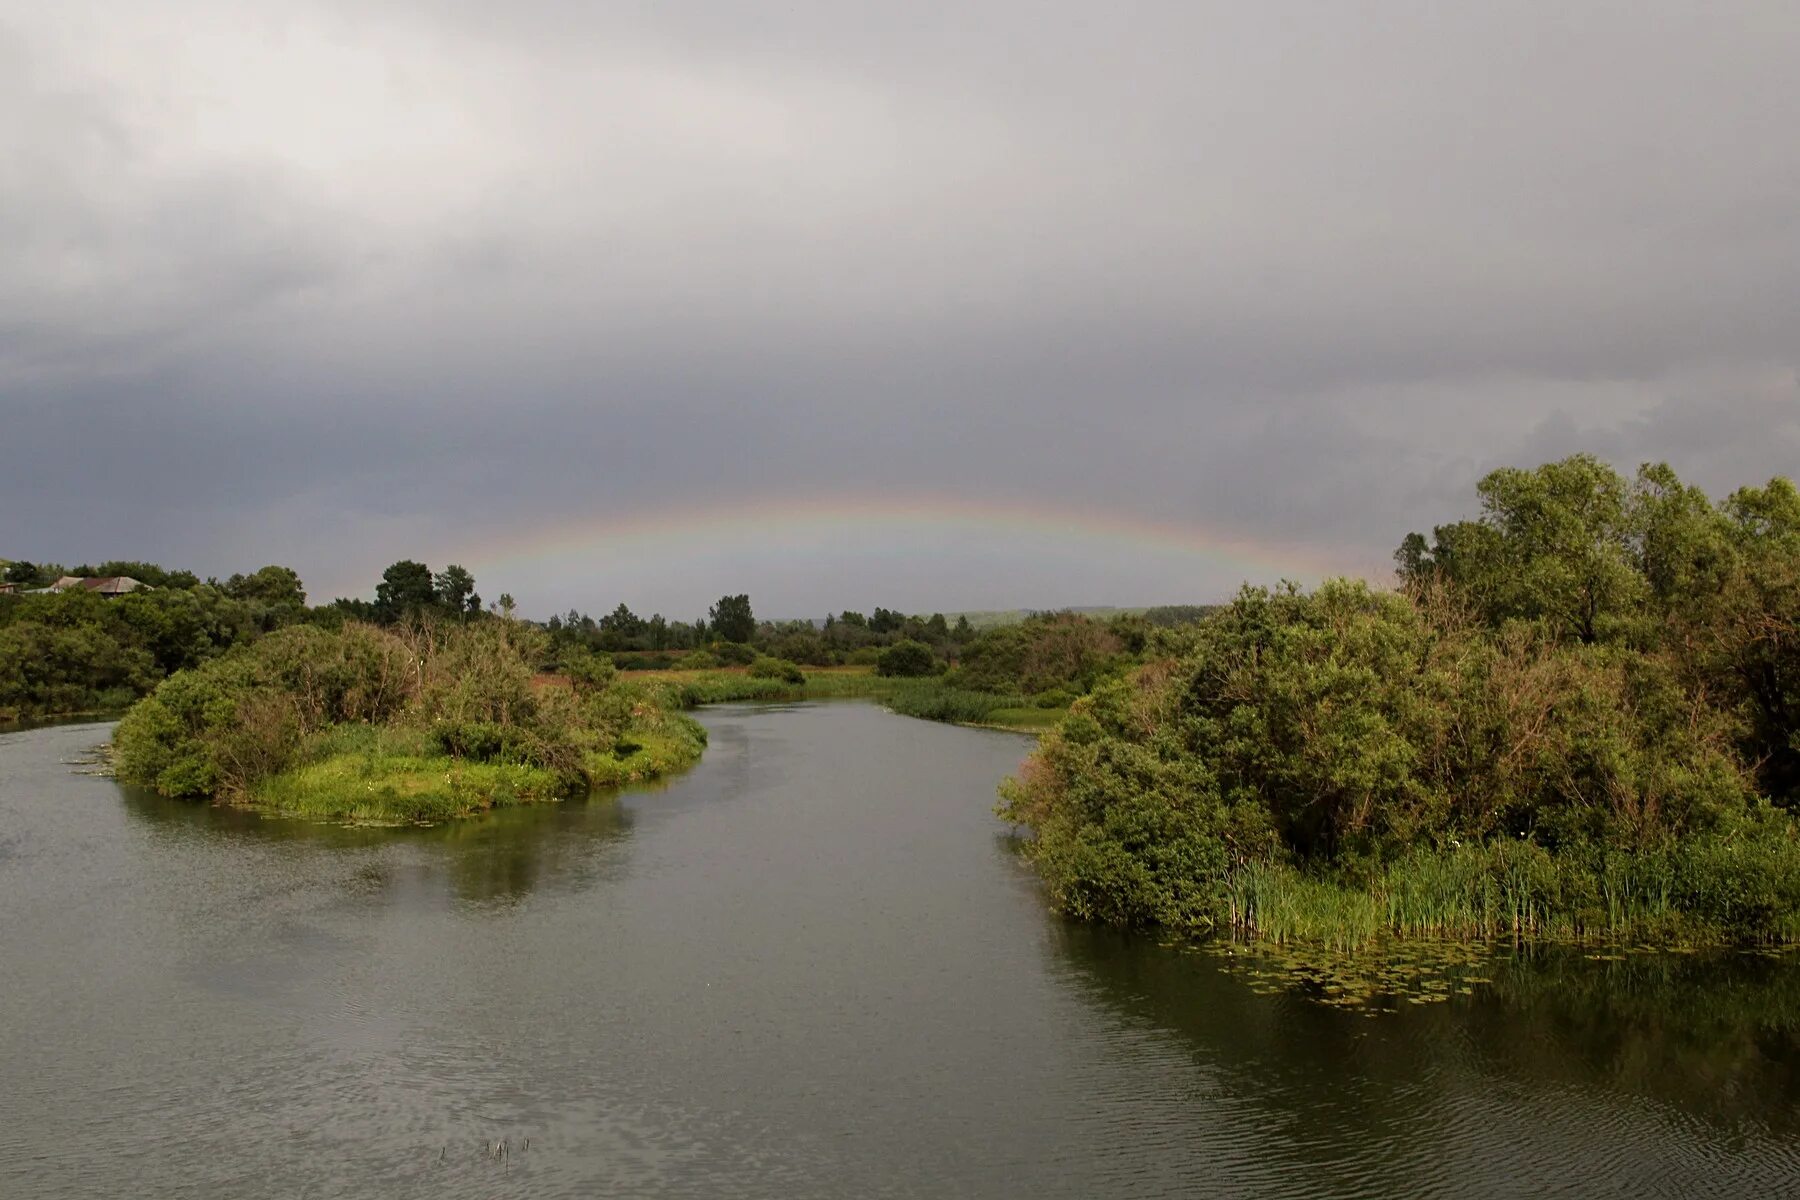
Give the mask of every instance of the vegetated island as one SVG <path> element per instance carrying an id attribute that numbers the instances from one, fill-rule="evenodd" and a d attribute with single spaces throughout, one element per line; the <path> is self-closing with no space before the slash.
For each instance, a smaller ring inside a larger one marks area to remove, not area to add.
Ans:
<path id="1" fill-rule="evenodd" d="M 1019 694 L 945 684 L 945 665 L 923 644 L 900 639 L 882 652 L 875 667 L 817 668 L 809 674 L 791 661 L 751 653 L 744 668 L 716 667 L 714 652 L 697 668 L 623 673 L 608 656 L 555 642 L 541 627 L 508 619 L 457 620 L 423 614 L 389 627 L 348 620 L 334 630 L 304 625 L 281 629 L 168 678 L 127 712 L 114 733 L 117 776 L 171 797 L 220 799 L 279 816 L 372 823 L 430 822 L 521 804 L 555 801 L 622 784 L 659 778 L 695 763 L 706 745 L 705 730 L 682 711 L 708 702 L 874 697 L 911 716 L 1010 727 L 1040 726 L 1065 712 L 1070 694 L 1048 689 L 1036 703 Z M 1006 644 L 1074 640 L 1110 653 L 1091 668 L 1117 666 L 1112 638 L 1076 619 L 1044 618 Z"/>
<path id="2" fill-rule="evenodd" d="M 455 564 L 438 573 L 407 559 L 385 571 L 373 602 L 347 599 L 309 608 L 297 574 L 279 565 L 220 581 L 143 562 L 110 562 L 94 568 L 0 560 L 0 721 L 21 716 L 104 715 L 136 702 L 114 736 L 119 776 L 171 796 L 211 799 L 304 818 L 375 822 L 429 821 L 587 794 L 592 789 L 667 775 L 699 758 L 704 734 L 682 711 L 707 702 L 871 696 L 910 716 L 1007 728 L 1040 729 L 1060 719 L 1075 696 L 1136 664 L 1154 622 L 1186 620 L 1193 609 L 1152 610 L 1101 620 L 1071 613 L 1043 614 L 977 630 L 967 619 L 845 612 L 816 621 L 758 622 L 747 595 L 727 595 L 693 623 L 635 616 L 623 603 L 598 621 L 574 610 L 537 624 L 518 617 L 510 595 L 483 608 L 470 573 Z"/>
<path id="3" fill-rule="evenodd" d="M 1083 697 L 1002 791 L 1001 814 L 1034 835 L 1023 845 L 1061 911 L 1087 920 L 1354 948 L 1397 937 L 1630 939 L 1660 943 L 1795 942 L 1800 932 L 1800 495 L 1788 479 L 1738 491 L 1718 506 L 1663 466 L 1646 466 L 1630 481 L 1590 456 L 1578 456 L 1533 470 L 1497 470 L 1479 484 L 1482 517 L 1408 536 L 1396 555 L 1403 587 L 1392 593 L 1341 580 L 1315 590 L 1246 588 L 1222 613 L 1155 637 L 1147 664 Z"/>

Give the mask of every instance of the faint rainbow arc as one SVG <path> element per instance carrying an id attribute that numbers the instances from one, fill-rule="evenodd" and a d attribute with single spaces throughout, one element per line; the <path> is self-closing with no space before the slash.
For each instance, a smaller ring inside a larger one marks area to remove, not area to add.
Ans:
<path id="1" fill-rule="evenodd" d="M 577 552 L 598 557 L 613 553 L 626 554 L 644 546 L 668 547 L 726 541 L 740 543 L 768 536 L 818 536 L 852 527 L 921 532 L 934 528 L 1040 537 L 1104 540 L 1202 558 L 1265 582 L 1281 576 L 1310 582 L 1330 576 L 1366 574 L 1366 564 L 1301 543 L 1263 541 L 1231 534 L 1200 523 L 1159 520 L 1102 509 L 1026 502 L 972 500 L 936 495 L 882 495 L 760 499 L 736 503 L 717 502 L 625 516 L 573 520 L 534 534 L 494 540 L 462 554 L 487 577 Z"/>

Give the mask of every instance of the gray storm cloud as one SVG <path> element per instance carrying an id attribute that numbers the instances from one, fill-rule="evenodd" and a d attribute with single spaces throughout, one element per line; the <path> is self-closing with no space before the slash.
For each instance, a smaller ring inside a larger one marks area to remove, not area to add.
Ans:
<path id="1" fill-rule="evenodd" d="M 1483 469 L 1590 448 L 1626 466 L 1662 458 L 1714 491 L 1795 471 L 1800 459 L 1800 138 L 1800 17 L 1789 4 L 974 5 L 437 3 L 0 4 L 0 555 L 66 560 L 148 556 L 221 573 L 275 559 L 295 564 L 318 592 L 367 588 L 383 562 L 504 539 L 550 522 L 768 495 L 933 492 L 975 500 L 1047 499 L 1160 521 L 1191 520 L 1266 544 L 1333 545 L 1347 561 L 1380 563 L 1403 531 L 1465 511 Z M 869 603 L 1036 604 L 1182 599 L 1153 567 L 1086 578 L 1057 561 L 974 580 L 959 550 L 941 570 L 856 564 L 861 594 L 816 595 L 830 568 L 713 581 L 702 563 L 652 563 L 614 573 L 628 599 L 685 613 L 729 586 L 784 612 Z M 618 599 L 549 577 L 531 581 L 551 608 Z M 1218 594 L 1235 581 L 1204 574 L 1178 586 Z"/>

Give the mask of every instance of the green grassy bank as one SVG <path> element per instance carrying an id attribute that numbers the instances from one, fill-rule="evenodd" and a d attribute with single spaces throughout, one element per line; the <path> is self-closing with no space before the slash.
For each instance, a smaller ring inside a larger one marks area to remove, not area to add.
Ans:
<path id="1" fill-rule="evenodd" d="M 1065 702 L 1041 705 L 1028 696 L 959 687 L 940 678 L 883 676 L 866 667 L 806 668 L 802 683 L 776 677 L 756 677 L 745 671 L 658 671 L 629 673 L 625 678 L 665 692 L 672 707 L 690 708 L 712 703 L 850 698 L 873 698 L 901 715 L 961 725 L 1037 732 L 1054 726 L 1069 710 Z"/>
<path id="2" fill-rule="evenodd" d="M 692 765 L 704 752 L 705 732 L 667 691 L 598 673 L 574 685 L 544 686 L 532 669 L 541 634 L 513 622 L 489 622 L 399 630 L 347 623 L 340 631 L 290 628 L 167 680 L 123 717 L 114 735 L 118 777 L 170 796 L 213 799 L 290 817 L 379 823 L 438 821 L 508 806 L 554 801 L 603 787 L 656 778 Z"/>

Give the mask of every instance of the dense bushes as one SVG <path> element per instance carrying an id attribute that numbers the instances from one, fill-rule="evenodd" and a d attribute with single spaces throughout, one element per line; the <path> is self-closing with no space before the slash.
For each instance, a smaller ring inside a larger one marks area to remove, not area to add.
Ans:
<path id="1" fill-rule="evenodd" d="M 1099 680 L 1120 670 L 1131 662 L 1124 640 L 1110 626 L 1072 612 L 1035 616 L 1023 622 L 983 632 L 961 652 L 954 684 L 976 690 L 1033 694 L 1055 689 L 1080 693 L 1090 690 Z"/>
<path id="2" fill-rule="evenodd" d="M 748 673 L 752 678 L 765 679 L 777 679 L 790 684 L 805 684 L 806 676 L 799 666 L 794 662 L 767 656 L 759 656 L 749 666 Z"/>
<path id="3" fill-rule="evenodd" d="M 1719 511 L 1657 467 L 1629 486 L 1586 458 L 1486 480 L 1487 516 L 1402 546 L 1403 594 L 1334 582 L 1315 592 L 1248 590 L 1207 622 L 1152 643 L 1163 656 L 1128 679 L 1105 684 L 1075 708 L 1004 792 L 1003 813 L 1036 833 L 1029 850 L 1063 909 L 1085 918 L 1354 942 L 1381 934 L 1614 934 L 1667 938 L 1800 936 L 1800 851 L 1779 746 L 1798 748 L 1792 693 L 1800 507 L 1785 481 L 1737 496 Z"/>
<path id="4" fill-rule="evenodd" d="M 879 675 L 897 677 L 921 677 L 936 674 L 941 667 L 930 647 L 918 641 L 902 640 L 880 651 L 875 662 L 876 671 Z"/>
<path id="5" fill-rule="evenodd" d="M 142 591 L 112 599 L 79 589 L 57 594 L 0 594 L 0 719 L 123 708 L 169 673 L 191 667 L 255 636 L 274 611 L 262 603 L 234 598 L 217 589 L 203 585 L 184 590 Z"/>
<path id="6" fill-rule="evenodd" d="M 653 692 L 619 683 L 605 659 L 595 659 L 571 688 L 536 686 L 532 667 L 545 650 L 542 633 L 515 621 L 487 621 L 387 629 L 350 622 L 335 632 L 306 627 L 287 628 L 198 668 L 173 675 L 128 713 L 115 732 L 119 777 L 173 796 L 213 796 L 311 816 L 428 820 L 503 804 L 560 798 L 591 785 L 661 772 L 697 758 L 704 737 L 690 720 L 668 710 Z"/>

